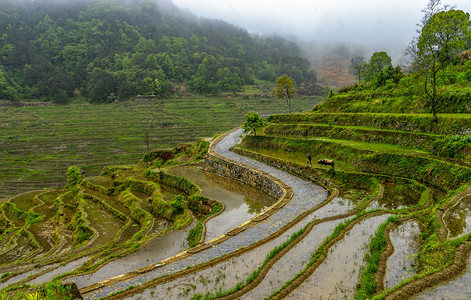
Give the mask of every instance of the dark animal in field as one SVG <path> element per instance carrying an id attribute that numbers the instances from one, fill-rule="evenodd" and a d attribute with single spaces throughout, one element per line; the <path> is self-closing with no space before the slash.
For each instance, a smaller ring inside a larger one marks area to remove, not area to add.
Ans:
<path id="1" fill-rule="evenodd" d="M 333 160 L 325 159 L 319 159 L 317 163 L 321 165 L 331 165 L 332 167 L 333 169 L 334 167 L 334 162 Z"/>

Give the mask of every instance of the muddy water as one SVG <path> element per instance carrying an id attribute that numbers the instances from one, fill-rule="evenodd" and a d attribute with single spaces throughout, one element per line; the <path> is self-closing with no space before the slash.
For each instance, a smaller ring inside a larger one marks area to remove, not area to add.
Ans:
<path id="1" fill-rule="evenodd" d="M 340 241 L 333 246 L 329 251 L 327 258 L 310 277 L 286 298 L 291 299 L 349 299 L 353 298 L 354 291 L 358 280 L 360 267 L 364 264 L 364 256 L 365 252 L 368 248 L 369 240 L 373 236 L 379 225 L 387 219 L 387 214 L 382 216 L 374 217 L 367 219 L 358 224 Z"/>
<path id="2" fill-rule="evenodd" d="M 347 213 L 351 211 L 356 205 L 356 203 L 346 198 L 338 197 L 336 197 L 327 205 L 323 207 L 318 210 L 313 214 L 312 215 L 312 219 L 319 218 L 325 218 Z"/>
<path id="3" fill-rule="evenodd" d="M 413 221 L 409 221 L 392 230 L 390 234 L 391 241 L 394 247 L 394 252 L 388 260 L 385 282 L 385 288 L 391 288 L 402 281 L 414 275 L 416 272 L 415 264 L 416 260 L 413 254 L 417 254 L 419 250 L 419 245 L 418 241 L 420 234 L 420 230 L 417 222 Z"/>
<path id="4" fill-rule="evenodd" d="M 448 238 L 455 238 L 471 233 L 471 195 L 463 198 L 455 205 L 446 211 L 443 217 L 443 221 L 444 221 L 449 231 Z"/>
<path id="5" fill-rule="evenodd" d="M 441 299 L 471 299 L 471 255 L 468 259 L 468 269 L 464 273 L 457 277 L 449 281 L 434 287 L 429 288 L 417 296 L 410 298 L 416 300 Z"/>
<path id="6" fill-rule="evenodd" d="M 415 191 L 411 186 L 411 188 L 407 185 L 384 184 L 384 192 L 383 196 L 378 200 L 374 201 L 367 209 L 374 209 L 381 208 L 390 210 L 395 209 L 399 209 L 417 205 L 420 200 L 421 196 L 419 192 Z"/>
<path id="7" fill-rule="evenodd" d="M 190 230 L 197 224 L 195 222 L 182 230 L 169 232 L 162 236 L 154 238 L 137 251 L 126 256 L 110 262 L 95 272 L 91 274 L 76 277 L 71 279 L 76 283 L 79 288 L 93 284 L 97 282 L 135 270 L 161 261 L 177 253 L 182 251 L 188 247 L 188 243 L 186 239 Z"/>
<path id="8" fill-rule="evenodd" d="M 222 202 L 227 206 L 223 213 L 207 222 L 207 231 L 206 240 L 209 241 L 219 236 L 243 223 L 256 215 L 278 200 L 247 185 L 212 174 L 204 172 L 197 167 L 180 167 L 169 170 L 169 173 L 187 178 L 195 183 L 201 188 L 203 196 Z"/>
<path id="9" fill-rule="evenodd" d="M 18 282 L 34 274 L 36 274 L 48 269 L 52 267 L 55 267 L 59 265 L 57 264 L 53 264 L 55 265 L 50 265 L 46 266 L 23 273 L 13 277 L 5 282 L 4 283 L 0 283 L 0 289 L 2 289 L 6 287 L 11 284 Z"/>
<path id="10" fill-rule="evenodd" d="M 245 282 L 248 276 L 258 269 L 265 259 L 269 252 L 287 240 L 291 235 L 307 225 L 310 221 L 345 212 L 349 210 L 348 202 L 341 199 L 335 200 L 312 214 L 308 216 L 283 234 L 269 242 L 247 253 L 217 265 L 217 266 L 192 274 L 172 282 L 152 288 L 137 294 L 129 299 L 188 299 L 197 294 L 202 294 L 213 293 L 218 290 L 226 290 L 231 288 L 240 282 Z M 314 231 L 323 236 L 330 233 L 328 229 L 329 225 L 318 226 Z M 311 255 L 313 247 L 309 245 L 307 253 Z M 310 233 L 310 238 L 317 241 L 315 234 Z M 293 273 L 296 268 L 292 268 Z M 297 261 L 302 261 L 302 258 Z"/>
<path id="11" fill-rule="evenodd" d="M 50 281 L 55 277 L 61 274 L 72 271 L 81 266 L 90 258 L 88 257 L 85 257 L 78 259 L 68 263 L 56 269 L 42 275 L 28 282 L 29 284 L 34 285 L 44 283 Z"/>
<path id="12" fill-rule="evenodd" d="M 332 233 L 334 228 L 340 223 L 345 220 L 341 219 L 320 224 L 313 228 L 309 235 L 305 238 L 271 268 L 267 275 L 259 286 L 243 297 L 241 299 L 262 299 L 269 296 L 306 267 L 306 265 L 310 260 L 312 255 L 317 249 L 320 244 Z"/>

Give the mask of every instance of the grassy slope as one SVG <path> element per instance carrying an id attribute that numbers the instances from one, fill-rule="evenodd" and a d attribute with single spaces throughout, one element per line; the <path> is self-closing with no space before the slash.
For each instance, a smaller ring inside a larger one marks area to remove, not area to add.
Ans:
<path id="1" fill-rule="evenodd" d="M 374 113 L 331 113 L 323 111 L 298 114 L 275 115 L 271 117 L 271 124 L 260 134 L 246 138 L 240 147 L 267 156 L 261 160 L 278 159 L 278 163 L 284 162 L 288 169 L 296 167 L 307 175 L 325 173 L 330 175 L 334 172 L 317 171 L 331 167 L 319 167 L 314 164 L 313 170 L 301 165 L 306 164 L 306 153 L 311 153 L 314 163 L 317 158 L 328 158 L 336 160 L 337 177 L 334 175 L 332 183 L 340 180 L 339 175 L 343 173 L 351 175 L 343 176 L 342 180 L 352 181 L 361 174 L 386 175 L 394 181 L 406 178 L 412 182 L 421 182 L 434 191 L 432 207 L 413 207 L 390 213 L 406 216 L 414 216 L 422 228 L 420 252 L 417 257 L 418 271 L 414 279 L 420 278 L 442 269 L 450 263 L 456 246 L 471 238 L 469 234 L 451 241 L 439 237 L 440 224 L 435 214 L 436 209 L 445 210 L 445 207 L 453 205 L 451 196 L 464 189 L 471 181 L 469 146 L 468 142 L 447 145 L 457 151 L 455 158 L 437 151 L 451 135 L 465 134 L 471 126 L 471 114 L 440 114 L 438 124 L 433 124 L 430 114 Z M 374 286 L 368 295 L 364 295 L 365 291 L 360 288 L 358 300 L 375 295 L 375 285 L 369 279 L 359 285 L 367 284 Z M 324 106 L 335 107 L 335 99 L 327 99 Z M 367 262 L 372 263 L 368 255 Z"/>
<path id="2" fill-rule="evenodd" d="M 148 152 L 145 135 L 148 131 L 150 149 L 172 147 L 179 143 L 193 141 L 200 136 L 212 136 L 218 132 L 223 132 L 240 125 L 246 112 L 253 110 L 264 114 L 284 112 L 286 108 L 284 102 L 277 99 L 262 97 L 246 97 L 230 95 L 223 98 L 203 98 L 165 99 L 145 101 L 134 101 L 101 105 L 79 105 L 36 107 L 1 107 L 0 114 L 0 153 L 2 157 L 0 163 L 0 198 L 37 188 L 63 185 L 67 168 L 75 163 L 90 176 L 97 175 L 104 166 L 109 165 L 135 164 Z M 294 109 L 299 112 L 310 108 L 321 100 L 317 98 L 299 98 L 294 101 Z M 255 87 L 249 87 L 249 94 L 259 90 Z"/>

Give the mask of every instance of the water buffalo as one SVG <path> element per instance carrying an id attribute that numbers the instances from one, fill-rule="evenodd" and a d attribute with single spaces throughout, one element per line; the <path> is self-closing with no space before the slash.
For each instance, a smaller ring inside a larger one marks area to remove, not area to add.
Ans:
<path id="1" fill-rule="evenodd" d="M 334 162 L 333 160 L 325 159 L 319 159 L 317 163 L 321 165 L 331 165 L 332 167 L 333 169 L 334 167 Z"/>

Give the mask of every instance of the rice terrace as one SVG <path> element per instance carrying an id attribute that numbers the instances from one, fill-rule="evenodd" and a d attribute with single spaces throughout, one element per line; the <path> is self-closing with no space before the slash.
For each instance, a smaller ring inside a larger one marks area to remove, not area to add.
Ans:
<path id="1" fill-rule="evenodd" d="M 75 0 L 67 4 L 55 1 L 6 0 L 0 4 L 0 299 L 470 299 L 471 291 L 471 27 L 469 12 L 431 0 L 425 6 L 417 35 L 407 48 L 408 65 L 395 66 L 385 50 L 368 54 L 366 61 L 352 45 L 327 46 L 325 52 L 276 36 L 258 36 L 223 21 L 198 17 L 168 1 Z M 313 65 L 306 57 L 324 57 L 326 65 Z M 327 82 L 343 84 L 334 90 Z"/>

